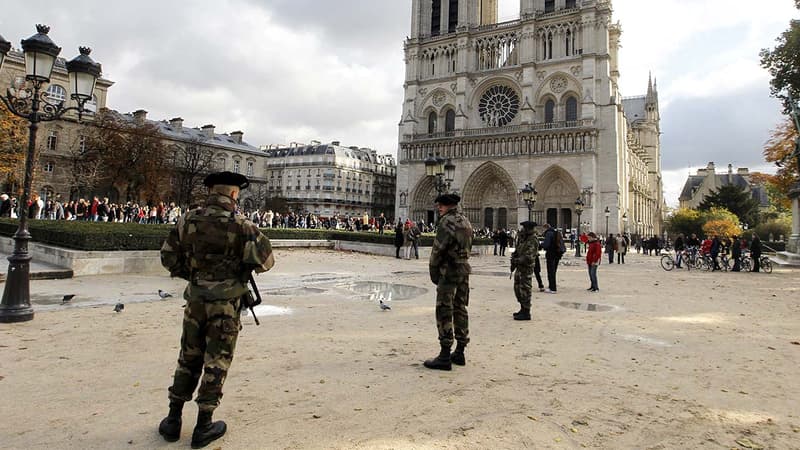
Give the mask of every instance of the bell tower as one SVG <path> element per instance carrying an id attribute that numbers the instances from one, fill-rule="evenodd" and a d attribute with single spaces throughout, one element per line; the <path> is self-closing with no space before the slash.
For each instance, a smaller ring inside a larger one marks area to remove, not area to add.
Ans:
<path id="1" fill-rule="evenodd" d="M 496 23 L 498 15 L 498 0 L 413 0 L 412 9 L 412 38 L 420 38 L 436 36 L 452 33 L 471 26 L 487 25 Z"/>

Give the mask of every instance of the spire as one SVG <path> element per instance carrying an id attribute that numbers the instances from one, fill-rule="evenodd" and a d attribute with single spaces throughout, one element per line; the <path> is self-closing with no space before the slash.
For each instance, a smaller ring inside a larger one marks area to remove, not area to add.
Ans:
<path id="1" fill-rule="evenodd" d="M 656 103 L 657 99 L 653 82 L 652 74 L 653 73 L 649 72 L 648 79 L 648 86 L 646 98 L 646 104 L 651 105 Z"/>

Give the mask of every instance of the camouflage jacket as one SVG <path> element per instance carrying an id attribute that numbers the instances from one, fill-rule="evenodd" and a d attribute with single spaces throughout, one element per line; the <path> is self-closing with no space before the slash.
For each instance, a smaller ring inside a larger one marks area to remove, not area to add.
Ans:
<path id="1" fill-rule="evenodd" d="M 534 262 L 539 251 L 538 236 L 533 232 L 527 232 L 523 231 L 520 232 L 518 242 L 514 252 L 511 256 L 511 265 L 515 268 L 525 270 L 533 270 Z"/>
<path id="2" fill-rule="evenodd" d="M 473 228 L 468 219 L 456 208 L 452 208 L 440 218 L 437 229 L 437 233 L 432 248 L 429 263 L 430 276 L 432 281 L 437 284 L 441 277 L 470 274 L 471 270 L 468 260 L 473 238 Z"/>
<path id="3" fill-rule="evenodd" d="M 186 300 L 197 300 L 233 298 L 243 295 L 248 291 L 247 282 L 249 273 L 254 270 L 259 274 L 268 270 L 275 264 L 269 239 L 251 222 L 235 211 L 236 204 L 233 199 L 219 194 L 211 194 L 207 200 L 204 207 L 192 210 L 181 216 L 161 248 L 161 262 L 173 277 L 180 277 L 190 282 L 183 295 Z"/>

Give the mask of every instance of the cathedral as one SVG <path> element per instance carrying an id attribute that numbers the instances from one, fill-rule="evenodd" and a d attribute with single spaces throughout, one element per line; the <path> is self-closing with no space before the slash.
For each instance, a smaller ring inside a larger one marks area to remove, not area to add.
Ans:
<path id="1" fill-rule="evenodd" d="M 612 22 L 612 0 L 520 0 L 519 20 L 498 23 L 498 0 L 412 0 L 411 36 L 405 41 L 405 93 L 399 129 L 396 217 L 433 222 L 435 218 L 433 201 L 438 193 L 434 177 L 426 175 L 425 159 L 438 158 L 455 167 L 448 188 L 462 197 L 461 206 L 475 228 L 513 228 L 529 216 L 540 225 L 545 222 L 565 231 L 662 235 L 664 206 L 661 171 L 660 128 L 657 83 L 648 79 L 646 96 L 623 97 L 618 87 L 621 26 Z M 522 200 L 521 189 L 530 183 L 537 193 L 533 205 Z"/>

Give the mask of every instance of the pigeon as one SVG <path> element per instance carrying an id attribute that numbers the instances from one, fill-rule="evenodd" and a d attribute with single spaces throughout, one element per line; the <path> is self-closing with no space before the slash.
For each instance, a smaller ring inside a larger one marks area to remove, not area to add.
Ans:
<path id="1" fill-rule="evenodd" d="M 379 305 L 381 309 L 382 310 L 384 311 L 391 310 L 391 307 L 387 305 L 381 300 L 378 302 L 380 302 Z"/>
<path id="2" fill-rule="evenodd" d="M 75 294 L 66 294 L 68 295 L 64 295 L 62 299 L 62 304 L 68 303 L 70 301 L 75 297 Z"/>
<path id="3" fill-rule="evenodd" d="M 124 304 L 120 303 L 117 303 L 114 308 L 114 311 L 118 313 L 122 311 L 124 308 Z"/>
<path id="4" fill-rule="evenodd" d="M 165 299 L 170 297 L 174 297 L 170 293 L 163 291 L 159 289 L 158 292 L 158 294 L 161 299 Z"/>

